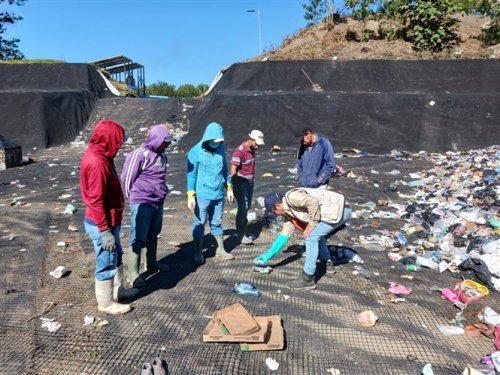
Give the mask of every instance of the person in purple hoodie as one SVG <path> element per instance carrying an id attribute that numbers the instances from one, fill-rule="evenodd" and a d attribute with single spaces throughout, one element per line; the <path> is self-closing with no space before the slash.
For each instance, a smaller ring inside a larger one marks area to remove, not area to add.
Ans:
<path id="1" fill-rule="evenodd" d="M 157 238 L 162 229 L 163 209 L 163 203 L 169 191 L 166 184 L 167 158 L 165 151 L 174 139 L 168 128 L 161 124 L 151 127 L 146 140 L 142 146 L 127 154 L 123 170 L 121 174 L 121 181 L 123 192 L 130 202 L 131 220 L 129 246 L 127 254 L 128 280 L 135 287 L 140 288 L 145 286 L 145 282 L 139 273 L 139 269 L 141 257 L 141 250 L 146 246 L 146 265 L 148 273 L 152 273 L 160 271 L 168 271 L 168 265 L 162 265 L 157 262 Z"/>

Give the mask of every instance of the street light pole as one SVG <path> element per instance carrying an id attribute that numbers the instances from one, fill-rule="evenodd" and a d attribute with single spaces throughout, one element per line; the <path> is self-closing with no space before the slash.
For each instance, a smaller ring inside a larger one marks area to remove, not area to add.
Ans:
<path id="1" fill-rule="evenodd" d="M 262 37 L 261 20 L 260 11 L 258 10 L 253 9 L 251 10 L 247 10 L 247 12 L 254 13 L 256 13 L 258 18 L 259 36 L 259 47 L 260 55 L 264 54 L 263 53 L 262 46 Z"/>

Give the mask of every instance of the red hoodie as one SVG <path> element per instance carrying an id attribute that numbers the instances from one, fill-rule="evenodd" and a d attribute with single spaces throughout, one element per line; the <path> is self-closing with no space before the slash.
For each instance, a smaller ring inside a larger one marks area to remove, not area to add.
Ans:
<path id="1" fill-rule="evenodd" d="M 109 120 L 102 120 L 96 126 L 93 133 L 88 147 L 81 161 L 80 180 L 82 200 L 86 205 L 85 218 L 95 222 L 99 230 L 103 231 L 113 226 L 121 225 L 122 216 L 124 208 L 124 199 L 120 184 L 119 178 L 114 167 L 113 160 L 122 144 L 124 140 L 124 129 L 116 122 Z"/>

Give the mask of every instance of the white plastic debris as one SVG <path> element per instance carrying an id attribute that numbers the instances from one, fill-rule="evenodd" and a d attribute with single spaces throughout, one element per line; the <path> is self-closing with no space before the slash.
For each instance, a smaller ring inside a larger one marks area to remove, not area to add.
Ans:
<path id="1" fill-rule="evenodd" d="M 266 364 L 270 370 L 274 371 L 278 370 L 279 366 L 279 363 L 275 360 L 269 357 L 266 360 Z"/>
<path id="2" fill-rule="evenodd" d="M 430 106 L 433 106 L 437 103 L 433 100 L 432 100 L 428 103 Z"/>
<path id="3" fill-rule="evenodd" d="M 92 316 L 86 315 L 84 318 L 84 325 L 89 325 L 94 323 L 95 322 L 95 318 Z"/>
<path id="4" fill-rule="evenodd" d="M 56 321 L 52 318 L 53 319 L 47 318 L 40 318 L 42 321 L 41 327 L 43 328 L 47 328 L 48 331 L 54 333 L 58 331 L 61 327 L 61 324 Z"/>

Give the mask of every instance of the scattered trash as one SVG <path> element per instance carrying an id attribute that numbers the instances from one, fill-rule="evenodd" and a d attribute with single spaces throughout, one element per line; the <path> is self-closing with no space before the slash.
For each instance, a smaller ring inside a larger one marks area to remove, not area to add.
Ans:
<path id="1" fill-rule="evenodd" d="M 455 326 L 443 325 L 441 325 L 437 327 L 441 333 L 446 336 L 457 335 L 464 334 L 465 332 L 463 328 Z"/>
<path id="2" fill-rule="evenodd" d="M 358 321 L 362 327 L 373 327 L 376 323 L 378 321 L 378 317 L 373 311 L 369 310 L 365 311 L 364 311 L 358 315 Z"/>
<path id="3" fill-rule="evenodd" d="M 279 152 L 281 151 L 281 147 L 277 145 L 275 145 L 271 148 L 271 152 Z"/>
<path id="4" fill-rule="evenodd" d="M 432 365 L 429 363 L 428 363 L 423 367 L 422 371 L 422 375 L 434 375 L 434 373 L 432 369 Z"/>
<path id="5" fill-rule="evenodd" d="M 239 282 L 241 283 L 236 283 L 232 289 L 232 291 L 236 293 L 241 295 L 248 296 L 259 297 L 261 293 L 260 292 L 254 284 L 246 282 Z"/>
<path id="6" fill-rule="evenodd" d="M 273 270 L 272 267 L 268 266 L 257 265 L 257 264 L 253 266 L 253 271 L 256 272 L 263 274 L 270 274 L 272 271 Z"/>
<path id="7" fill-rule="evenodd" d="M 41 328 L 47 328 L 48 331 L 54 333 L 58 331 L 61 327 L 61 324 L 56 321 L 52 318 L 40 318 L 42 321 Z"/>
<path id="8" fill-rule="evenodd" d="M 356 272 L 365 278 L 368 279 L 371 277 L 370 272 L 368 271 L 364 268 L 358 265 L 354 266 L 355 272 Z"/>
<path id="9" fill-rule="evenodd" d="M 68 228 L 69 231 L 73 232 L 77 232 L 80 230 L 74 225 L 69 225 Z"/>
<path id="10" fill-rule="evenodd" d="M 95 322 L 95 318 L 92 316 L 86 315 L 84 318 L 84 325 L 87 326 L 85 325 L 90 325 L 94 323 Z"/>
<path id="11" fill-rule="evenodd" d="M 390 292 L 396 295 L 407 295 L 411 293 L 412 291 L 412 289 L 396 283 L 392 282 L 390 282 L 389 292 Z"/>
<path id="12" fill-rule="evenodd" d="M 52 276 L 57 279 L 59 279 L 65 276 L 69 271 L 63 266 L 58 266 L 57 268 L 50 272 L 48 273 Z"/>
<path id="13" fill-rule="evenodd" d="M 267 357 L 265 362 L 268 367 L 271 371 L 275 371 L 278 370 L 279 366 L 279 363 L 275 360 L 269 357 Z"/>
<path id="14" fill-rule="evenodd" d="M 263 174 L 262 173 L 262 177 L 273 177 L 273 174 L 268 172 Z"/>
<path id="15" fill-rule="evenodd" d="M 466 279 L 458 282 L 453 292 L 458 296 L 458 300 L 463 303 L 467 304 L 478 300 L 489 294 L 489 290 L 484 286 L 474 281 Z"/>
<path id="16" fill-rule="evenodd" d="M 403 270 L 411 272 L 420 272 L 421 270 L 421 266 L 419 265 L 412 264 L 408 264 L 406 265 L 404 264 L 400 266 L 401 270 Z"/>
<path id="17" fill-rule="evenodd" d="M 73 196 L 70 194 L 64 194 L 60 196 L 59 195 L 58 199 L 67 199 Z"/>
<path id="18" fill-rule="evenodd" d="M 64 214 L 68 214 L 70 215 L 74 214 L 77 210 L 78 209 L 71 204 L 67 204 L 63 212 Z"/>

